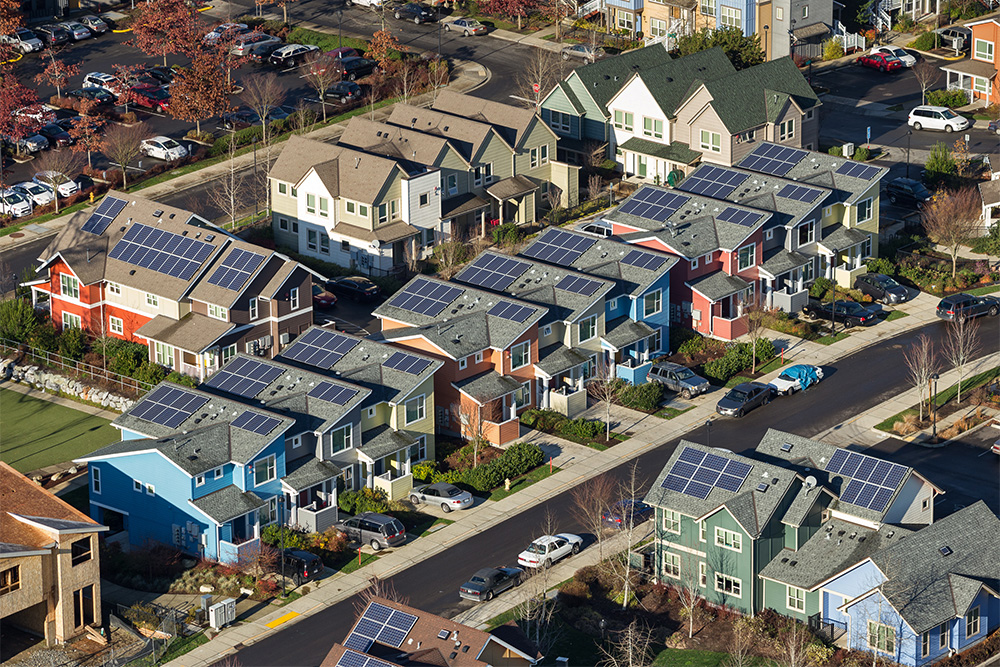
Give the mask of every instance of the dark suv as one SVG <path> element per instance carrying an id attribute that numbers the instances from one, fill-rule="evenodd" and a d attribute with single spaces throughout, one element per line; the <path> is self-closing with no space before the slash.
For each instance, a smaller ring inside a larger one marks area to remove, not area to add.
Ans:
<path id="1" fill-rule="evenodd" d="M 71 39 L 69 31 L 59 25 L 51 24 L 47 24 L 34 29 L 35 34 L 43 43 L 47 47 L 68 43 Z"/>
<path id="2" fill-rule="evenodd" d="M 909 291 L 892 278 L 882 274 L 866 274 L 856 278 L 854 288 L 871 297 L 875 300 L 887 304 L 899 304 L 909 299 Z"/>
<path id="3" fill-rule="evenodd" d="M 394 18 L 402 20 L 413 20 L 417 25 L 435 20 L 435 14 L 420 4 L 415 2 L 411 2 L 394 9 Z"/>
<path id="4" fill-rule="evenodd" d="M 947 296 L 938 303 L 936 313 L 939 318 L 947 320 L 954 320 L 960 317 L 973 318 L 984 315 L 996 316 L 1000 311 L 1000 300 L 991 296 L 976 296 L 963 293 Z"/>
<path id="5" fill-rule="evenodd" d="M 304 551 L 292 549 L 285 549 L 283 553 L 284 569 L 284 575 L 294 580 L 297 586 L 317 578 L 322 572 L 324 567 L 322 561 L 317 555 Z"/>
<path id="6" fill-rule="evenodd" d="M 339 60 L 339 65 L 342 70 L 342 78 L 348 81 L 353 81 L 357 79 L 368 75 L 375 71 L 377 64 L 375 60 L 359 57 L 347 57 Z"/>
<path id="7" fill-rule="evenodd" d="M 886 184 L 885 190 L 888 200 L 893 204 L 906 204 L 919 208 L 931 199 L 931 194 L 922 183 L 914 179 L 904 178 L 901 177 L 893 179 Z"/>

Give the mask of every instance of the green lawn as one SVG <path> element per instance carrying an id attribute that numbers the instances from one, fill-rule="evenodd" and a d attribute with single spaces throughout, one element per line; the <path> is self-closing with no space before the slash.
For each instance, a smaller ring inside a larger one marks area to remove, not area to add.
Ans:
<path id="1" fill-rule="evenodd" d="M 14 391 L 0 388 L 0 458 L 19 471 L 25 473 L 47 466 L 73 460 L 120 439 L 120 432 L 109 425 L 109 421 L 41 399 L 26 396 Z"/>
<path id="2" fill-rule="evenodd" d="M 663 408 L 655 415 L 664 419 L 672 419 L 696 407 L 692 405 L 682 410 L 676 409 L 678 408 L 666 407 Z"/>
<path id="3" fill-rule="evenodd" d="M 975 288 L 970 290 L 966 290 L 966 294 L 967 293 L 975 295 L 980 295 L 991 294 L 1000 291 L 1000 285 L 990 285 L 985 287 Z"/>
<path id="4" fill-rule="evenodd" d="M 516 479 L 511 481 L 511 489 L 508 493 L 502 487 L 496 490 L 490 495 L 489 500 L 497 501 L 507 497 L 512 494 L 531 485 L 532 484 L 560 471 L 559 467 L 553 466 L 551 474 L 547 463 Z"/>
<path id="5" fill-rule="evenodd" d="M 698 650 L 689 650 L 664 648 L 657 656 L 652 663 L 653 667 L 717 667 L 722 665 L 728 654 L 720 652 L 714 652 Z"/>
<path id="6" fill-rule="evenodd" d="M 829 335 L 818 338 L 813 342 L 825 345 L 829 345 L 844 339 L 848 337 L 849 333 L 843 331 L 836 333 L 836 336 Z"/>
<path id="7" fill-rule="evenodd" d="M 441 518 L 437 518 L 432 524 L 422 531 L 419 535 L 419 537 L 423 537 L 431 533 L 431 529 L 437 526 L 444 526 L 449 525 L 454 523 L 454 521 L 449 519 Z"/>
<path id="8" fill-rule="evenodd" d="M 909 316 L 909 313 L 897 310 L 892 310 L 888 315 L 885 321 L 891 321 L 903 318 Z"/>
<path id="9" fill-rule="evenodd" d="M 769 373 L 778 369 L 784 365 L 783 361 L 780 355 L 766 364 L 758 366 L 757 372 L 763 375 Z"/>

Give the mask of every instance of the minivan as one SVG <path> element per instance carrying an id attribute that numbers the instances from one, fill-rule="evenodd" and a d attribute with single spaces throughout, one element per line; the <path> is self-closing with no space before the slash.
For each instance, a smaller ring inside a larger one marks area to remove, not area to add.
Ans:
<path id="1" fill-rule="evenodd" d="M 366 512 L 338 523 L 334 526 L 350 539 L 361 544 L 369 544 L 375 552 L 381 549 L 399 545 L 405 542 L 405 528 L 396 518 L 373 512 Z"/>
<path id="2" fill-rule="evenodd" d="M 928 129 L 937 130 L 943 130 L 948 133 L 965 130 L 971 126 L 968 119 L 956 113 L 948 107 L 923 105 L 913 109 L 909 114 L 908 123 L 914 130 Z"/>

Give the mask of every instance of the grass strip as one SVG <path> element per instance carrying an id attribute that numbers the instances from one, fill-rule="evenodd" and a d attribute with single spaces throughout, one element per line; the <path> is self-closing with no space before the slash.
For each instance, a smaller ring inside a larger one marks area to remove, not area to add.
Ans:
<path id="1" fill-rule="evenodd" d="M 446 526 L 454 523 L 454 521 L 449 519 L 441 518 L 437 518 L 437 519 L 430 524 L 430 525 L 419 534 L 419 537 L 424 537 L 430 534 L 435 526 Z"/>
<path id="2" fill-rule="evenodd" d="M 693 409 L 695 406 L 693 405 L 683 409 L 672 408 L 668 406 L 661 409 L 659 412 L 655 413 L 655 416 L 665 419 L 672 419 Z"/>
<path id="3" fill-rule="evenodd" d="M 380 556 L 373 554 L 362 553 L 359 562 L 359 558 L 356 553 L 352 554 L 350 559 L 342 565 L 338 562 L 335 569 L 344 574 L 348 574 L 357 570 L 378 560 Z"/>
<path id="4" fill-rule="evenodd" d="M 991 285 L 983 287 L 975 288 L 970 290 L 966 290 L 966 293 L 976 295 L 978 296 L 995 293 L 1000 291 L 1000 285 Z"/>
<path id="5" fill-rule="evenodd" d="M 814 342 L 824 345 L 830 345 L 846 338 L 850 335 L 849 333 L 842 331 L 834 335 L 829 335 L 820 337 L 815 339 Z"/>
<path id="6" fill-rule="evenodd" d="M 559 467 L 553 466 L 550 473 L 550 468 L 548 464 L 544 464 L 526 474 L 511 481 L 510 491 L 507 491 L 502 488 L 495 490 L 488 499 L 494 501 L 499 501 L 519 491 L 560 471 Z"/>
<path id="7" fill-rule="evenodd" d="M 959 385 L 964 393 L 985 385 L 1000 377 L 1000 366 L 966 378 L 960 383 L 954 384 L 936 394 L 933 400 L 938 409 L 957 396 Z M 887 432 L 893 432 L 893 426 L 897 423 L 903 421 L 909 414 L 920 415 L 917 407 L 910 407 L 890 417 L 876 425 L 876 429 Z"/>
<path id="8" fill-rule="evenodd" d="M 886 322 L 892 321 L 903 318 L 909 316 L 909 314 L 903 311 L 897 310 L 893 310 L 885 319 Z"/>

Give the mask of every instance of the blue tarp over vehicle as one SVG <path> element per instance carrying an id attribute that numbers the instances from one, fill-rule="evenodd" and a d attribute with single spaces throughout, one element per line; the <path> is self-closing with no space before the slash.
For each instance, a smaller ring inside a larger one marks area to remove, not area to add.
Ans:
<path id="1" fill-rule="evenodd" d="M 781 374 L 781 376 L 798 380 L 802 389 L 805 389 L 819 381 L 815 368 L 809 365 L 796 365 L 786 368 Z"/>

